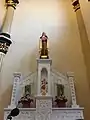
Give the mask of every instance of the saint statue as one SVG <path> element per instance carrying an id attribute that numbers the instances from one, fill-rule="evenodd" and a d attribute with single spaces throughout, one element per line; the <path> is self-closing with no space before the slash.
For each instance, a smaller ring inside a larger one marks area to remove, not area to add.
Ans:
<path id="1" fill-rule="evenodd" d="M 19 107 L 21 103 L 22 105 L 21 104 L 22 108 L 31 108 L 31 104 L 33 103 L 33 98 L 32 100 L 29 93 L 27 94 L 23 97 L 22 96 L 19 102 L 18 100 L 18 105 Z"/>
<path id="2" fill-rule="evenodd" d="M 48 53 L 48 39 L 47 35 L 43 32 L 41 37 L 40 38 L 40 45 L 39 43 L 40 47 L 39 46 L 40 49 L 40 57 L 41 59 L 45 59 L 49 58 Z"/>
<path id="3" fill-rule="evenodd" d="M 42 95 L 46 95 L 47 91 L 47 84 L 48 84 L 46 80 L 47 79 L 43 79 L 41 82 L 41 91 Z"/>
<path id="4" fill-rule="evenodd" d="M 67 101 L 66 97 L 62 94 L 58 97 L 57 95 L 55 98 L 56 107 L 60 107 L 58 108 L 62 107 L 66 107 L 66 103 Z"/>

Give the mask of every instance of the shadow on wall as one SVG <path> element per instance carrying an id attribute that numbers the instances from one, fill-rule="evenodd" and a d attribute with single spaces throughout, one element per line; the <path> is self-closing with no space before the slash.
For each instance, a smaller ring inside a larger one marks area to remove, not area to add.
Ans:
<path id="1" fill-rule="evenodd" d="M 90 88 L 90 44 L 87 33 L 84 22 L 81 11 L 79 10 L 77 14 L 77 19 L 78 27 L 80 35 L 81 40 L 80 38 L 81 41 L 82 49 L 84 60 L 86 67 L 88 78 L 89 86 Z"/>
<path id="2" fill-rule="evenodd" d="M 1 96 L 0 103 L 0 120 L 3 120 L 4 118 L 4 108 L 7 108 L 10 103 L 11 99 L 12 87 L 12 86 L 11 84 Z"/>
<path id="3" fill-rule="evenodd" d="M 18 71 L 22 73 L 22 75 L 26 75 L 30 72 L 34 72 L 36 69 L 36 57 L 37 49 L 34 49 L 33 52 L 29 51 L 31 52 L 28 51 L 21 60 L 20 63 L 20 68 L 18 68 Z"/>

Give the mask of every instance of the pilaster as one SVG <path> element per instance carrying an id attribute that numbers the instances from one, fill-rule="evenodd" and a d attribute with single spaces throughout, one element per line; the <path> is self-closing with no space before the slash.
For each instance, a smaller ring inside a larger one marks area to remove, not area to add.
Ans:
<path id="1" fill-rule="evenodd" d="M 75 91 L 74 78 L 74 73 L 72 72 L 67 72 L 67 76 L 69 81 L 70 88 L 72 101 L 72 107 L 76 107 L 74 108 L 79 107 L 76 102 L 76 95 Z"/>
<path id="2" fill-rule="evenodd" d="M 16 99 L 17 95 L 16 97 L 17 94 L 18 86 L 21 80 L 21 73 L 14 73 L 13 76 L 13 87 L 12 91 L 11 104 L 10 106 L 16 106 Z"/>

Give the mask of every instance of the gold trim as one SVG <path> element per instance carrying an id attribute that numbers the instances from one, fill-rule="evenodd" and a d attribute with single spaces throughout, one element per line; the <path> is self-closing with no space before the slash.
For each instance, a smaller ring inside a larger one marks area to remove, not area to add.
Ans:
<path id="1" fill-rule="evenodd" d="M 39 49 L 42 49 L 42 42 L 43 41 L 39 40 Z"/>
<path id="2" fill-rule="evenodd" d="M 75 10 L 75 13 L 79 8 L 80 10 L 80 4 L 78 4 L 72 8 L 76 9 Z"/>
<path id="3" fill-rule="evenodd" d="M 47 49 L 49 49 L 49 41 L 47 41 Z"/>
<path id="4" fill-rule="evenodd" d="M 1 50 L 6 53 L 8 51 L 8 47 L 10 47 L 5 43 L 1 43 L 0 41 L 0 52 Z"/>
<path id="5" fill-rule="evenodd" d="M 15 10 L 16 8 L 17 3 L 16 3 L 12 0 L 8 0 L 8 2 L 6 4 L 6 8 L 8 8 L 10 6 L 14 8 Z"/>
<path id="6" fill-rule="evenodd" d="M 73 10 L 74 8 L 75 12 L 79 9 L 80 9 L 80 5 L 79 0 L 73 0 L 72 4 L 73 6 Z"/>
<path id="7" fill-rule="evenodd" d="M 47 56 L 41 55 L 41 58 L 47 58 Z"/>

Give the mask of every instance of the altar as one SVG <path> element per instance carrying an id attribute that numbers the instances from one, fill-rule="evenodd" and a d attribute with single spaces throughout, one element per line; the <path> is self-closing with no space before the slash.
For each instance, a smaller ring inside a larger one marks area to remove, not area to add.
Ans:
<path id="1" fill-rule="evenodd" d="M 12 104 L 8 105 L 8 108 L 4 108 L 4 120 L 6 120 L 10 112 L 13 108 L 17 107 L 20 111 L 19 115 L 15 117 L 13 117 L 13 120 L 84 120 L 84 117 L 83 112 L 84 108 L 80 107 L 77 103 L 76 98 L 75 88 L 74 79 L 75 79 L 74 74 L 73 72 L 68 72 L 64 74 L 59 72 L 58 72 L 52 68 L 52 60 L 49 55 L 48 49 L 48 38 L 46 34 L 44 33 L 43 32 L 41 38 L 40 36 L 39 53 L 39 57 L 36 59 L 37 63 L 37 68 L 35 72 L 31 73 L 31 72 L 27 75 L 26 76 L 22 76 L 22 73 L 15 72 L 13 75 L 13 87 L 12 92 L 11 103 Z"/>

